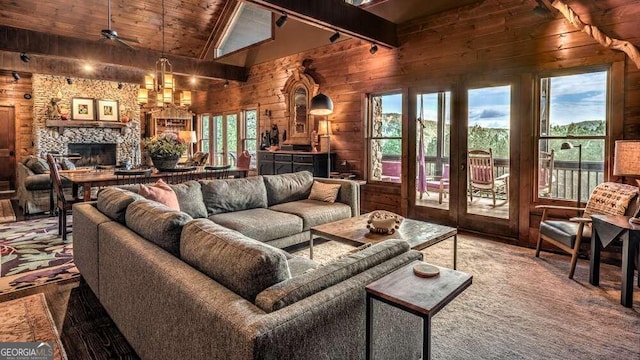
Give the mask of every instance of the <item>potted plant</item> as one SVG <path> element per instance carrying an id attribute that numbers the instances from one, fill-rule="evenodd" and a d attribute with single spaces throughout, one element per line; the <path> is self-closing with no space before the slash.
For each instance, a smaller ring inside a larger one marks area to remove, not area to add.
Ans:
<path id="1" fill-rule="evenodd" d="M 171 169 L 175 168 L 180 158 L 185 152 L 187 148 L 186 143 L 175 134 L 167 132 L 150 138 L 143 139 L 143 144 L 155 167 L 159 169 Z"/>

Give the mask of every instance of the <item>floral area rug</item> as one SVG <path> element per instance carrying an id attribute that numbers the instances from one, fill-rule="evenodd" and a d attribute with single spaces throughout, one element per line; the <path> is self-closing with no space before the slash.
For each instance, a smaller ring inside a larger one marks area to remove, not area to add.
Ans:
<path id="1" fill-rule="evenodd" d="M 79 273 L 73 261 L 72 234 L 69 234 L 67 241 L 63 241 L 57 233 L 57 217 L 44 218 L 5 224 L 0 224 L 0 294 L 6 293 L 48 283 L 71 279 L 77 277 Z M 71 223 L 71 215 L 67 220 Z"/>

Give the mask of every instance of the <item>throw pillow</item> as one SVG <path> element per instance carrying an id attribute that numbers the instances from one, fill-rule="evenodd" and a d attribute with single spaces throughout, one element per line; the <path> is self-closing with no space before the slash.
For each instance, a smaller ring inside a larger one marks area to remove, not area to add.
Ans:
<path id="1" fill-rule="evenodd" d="M 25 165 L 36 174 L 41 174 L 46 173 L 50 170 L 48 164 L 46 160 L 39 157 L 33 157 L 29 159 Z"/>
<path id="2" fill-rule="evenodd" d="M 64 170 L 75 170 L 76 168 L 75 164 L 70 160 L 67 158 L 62 158 L 60 162 L 61 168 Z"/>
<path id="3" fill-rule="evenodd" d="M 139 191 L 139 195 L 151 200 L 161 203 L 174 210 L 180 211 L 180 208 L 176 194 L 171 187 L 167 184 L 160 178 L 153 186 L 148 186 L 140 183 Z"/>
<path id="4" fill-rule="evenodd" d="M 341 185 L 339 184 L 335 184 L 323 183 L 318 181 L 314 181 L 312 186 L 310 196 L 309 194 L 309 199 L 316 200 L 333 203 L 336 199 L 338 195 Z"/>

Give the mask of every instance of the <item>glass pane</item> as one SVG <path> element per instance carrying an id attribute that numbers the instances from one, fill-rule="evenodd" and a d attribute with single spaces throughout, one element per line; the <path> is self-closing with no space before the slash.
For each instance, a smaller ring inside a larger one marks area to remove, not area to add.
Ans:
<path id="1" fill-rule="evenodd" d="M 376 161 L 380 163 L 380 167 L 371 173 L 371 178 L 374 180 L 385 181 L 399 183 L 401 182 L 401 169 L 402 165 L 401 160 L 401 139 L 376 139 L 372 141 L 372 148 L 373 152 L 377 157 Z"/>
<path id="2" fill-rule="evenodd" d="M 544 136 L 566 136 L 570 135 L 577 136 L 593 135 L 606 136 L 607 90 L 607 71 L 590 73 L 543 78 L 540 81 L 540 134 Z"/>
<path id="3" fill-rule="evenodd" d="M 201 151 L 205 152 L 209 152 L 209 137 L 211 121 L 209 115 L 202 115 L 201 120 L 202 118 L 202 134 L 200 134 L 202 140 L 201 143 Z"/>
<path id="4" fill-rule="evenodd" d="M 509 203 L 508 199 L 509 185 L 509 157 L 511 97 L 511 86 L 500 86 L 468 90 L 468 130 L 467 187 L 468 213 L 500 218 L 509 219 Z"/>
<path id="5" fill-rule="evenodd" d="M 224 55 L 246 47 L 264 40 L 271 38 L 272 34 L 272 13 L 269 11 L 255 5 L 248 3 L 241 3 L 233 19 L 229 22 L 229 26 L 224 33 L 223 37 L 219 43 L 216 53 L 216 57 L 220 57 Z"/>
<path id="6" fill-rule="evenodd" d="M 257 110 L 249 110 L 245 112 L 245 139 L 257 139 Z"/>
<path id="7" fill-rule="evenodd" d="M 213 135 L 214 141 L 214 164 L 219 165 L 223 164 L 223 159 L 222 157 L 224 149 L 224 134 L 223 117 L 219 115 L 214 117 L 214 137 Z"/>
<path id="8" fill-rule="evenodd" d="M 442 209 L 449 209 L 449 182 L 450 166 L 449 162 L 450 120 L 450 92 L 440 92 L 417 95 L 417 109 L 418 119 L 416 135 L 416 152 L 417 156 L 416 187 L 417 192 L 416 205 L 434 207 Z"/>
<path id="9" fill-rule="evenodd" d="M 538 197 L 578 201 L 578 192 L 579 190 L 581 203 L 586 202 L 591 192 L 597 184 L 604 182 L 604 150 L 605 144 L 604 139 L 576 139 L 566 140 L 560 139 L 548 140 L 544 139 L 539 141 L 540 151 L 538 161 Z M 553 154 L 550 160 L 549 154 Z M 563 147 L 563 143 L 568 144 Z"/>
<path id="10" fill-rule="evenodd" d="M 370 96 L 370 110 L 371 137 L 375 138 L 402 137 L 402 94 L 391 94 L 391 95 Z M 401 176 L 401 139 L 372 139 L 370 144 L 371 162 L 370 178 L 374 180 L 396 182 L 400 182 Z"/>
<path id="11" fill-rule="evenodd" d="M 236 164 L 238 145 L 237 147 L 238 133 L 237 114 L 226 115 L 227 123 L 226 135 L 227 153 L 227 164 L 235 165 Z"/>

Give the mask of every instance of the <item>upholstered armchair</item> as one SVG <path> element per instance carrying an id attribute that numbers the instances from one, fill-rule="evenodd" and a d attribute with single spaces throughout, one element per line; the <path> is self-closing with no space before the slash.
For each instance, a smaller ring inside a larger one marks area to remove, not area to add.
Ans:
<path id="1" fill-rule="evenodd" d="M 639 188 L 629 185 L 611 182 L 605 182 L 597 186 L 591 194 L 585 208 L 580 208 L 564 206 L 542 205 L 535 207 L 543 210 L 541 219 L 535 256 L 539 257 L 542 241 L 548 242 L 552 244 L 571 255 L 571 260 L 568 278 L 573 279 L 580 246 L 583 242 L 589 242 L 592 233 L 590 216 L 594 214 L 619 215 L 634 216 L 638 207 L 636 199 Z M 573 211 L 581 212 L 580 216 L 564 220 L 550 218 L 550 212 Z"/>

